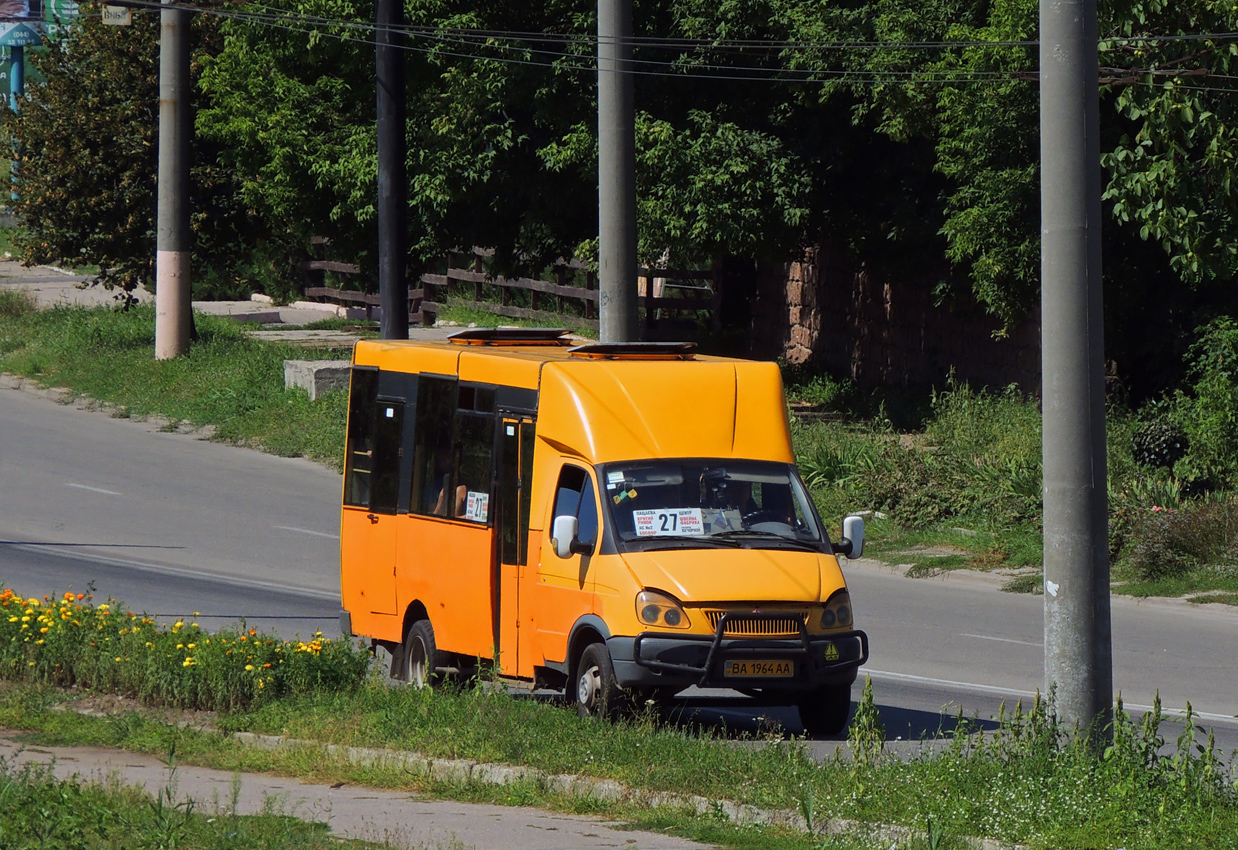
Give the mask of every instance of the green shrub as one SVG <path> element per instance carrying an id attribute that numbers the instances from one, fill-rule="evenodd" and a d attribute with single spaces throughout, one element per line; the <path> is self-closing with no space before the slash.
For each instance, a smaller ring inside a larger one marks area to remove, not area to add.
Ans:
<path id="1" fill-rule="evenodd" d="M 1189 449 L 1184 460 L 1184 477 L 1209 479 L 1213 484 L 1238 485 L 1238 323 L 1228 317 L 1222 317 L 1199 329 L 1199 338 L 1189 349 L 1186 357 L 1188 389 L 1176 396 L 1178 423 L 1189 439 Z"/>

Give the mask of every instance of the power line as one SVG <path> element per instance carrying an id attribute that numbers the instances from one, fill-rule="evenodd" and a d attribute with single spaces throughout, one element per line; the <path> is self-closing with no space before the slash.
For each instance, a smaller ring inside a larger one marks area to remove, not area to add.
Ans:
<path id="1" fill-rule="evenodd" d="M 832 83 L 845 84 L 928 84 L 975 83 L 1030 78 L 1036 71 L 922 68 L 916 70 L 832 67 L 800 68 L 747 66 L 695 61 L 682 57 L 674 60 L 635 58 L 630 73 L 636 76 L 730 82 Z M 587 34 L 531 32 L 405 25 L 396 29 L 427 47 L 405 41 L 399 48 L 426 56 L 505 64 L 591 74 L 597 73 L 593 55 L 534 48 L 524 42 L 593 48 L 597 37 Z M 732 48 L 788 49 L 839 51 L 912 50 L 916 51 L 1006 47 L 1029 48 L 1039 45 L 1037 41 L 949 41 L 891 42 L 855 41 L 818 42 L 745 39 L 712 40 L 664 37 L 634 37 L 633 46 L 664 49 L 692 49 L 706 52 Z M 226 6 L 182 3 L 175 6 L 242 22 L 350 43 L 371 45 L 377 27 L 373 22 L 300 14 L 256 3 L 248 5 L 260 11 L 248 11 Z M 1125 36 L 1103 39 L 1106 44 L 1141 45 L 1187 41 L 1238 39 L 1238 32 L 1149 36 Z M 150 0 L 132 0 L 131 6 L 158 11 L 164 5 Z M 521 56 L 478 54 L 477 49 L 517 53 Z M 1147 69 L 1130 69 L 1129 74 L 1136 75 Z M 1207 75 L 1222 80 L 1223 75 Z"/>

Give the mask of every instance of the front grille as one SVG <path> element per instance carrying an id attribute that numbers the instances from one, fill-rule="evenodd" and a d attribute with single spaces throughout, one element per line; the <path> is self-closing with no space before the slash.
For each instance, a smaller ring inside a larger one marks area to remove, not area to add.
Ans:
<path id="1" fill-rule="evenodd" d="M 732 619 L 727 622 L 724 635 L 752 636 L 799 635 L 805 620 L 804 615 L 783 614 L 785 615 L 759 615 L 742 619 Z M 705 614 L 715 632 L 723 615 L 728 612 L 717 610 L 706 610 Z"/>

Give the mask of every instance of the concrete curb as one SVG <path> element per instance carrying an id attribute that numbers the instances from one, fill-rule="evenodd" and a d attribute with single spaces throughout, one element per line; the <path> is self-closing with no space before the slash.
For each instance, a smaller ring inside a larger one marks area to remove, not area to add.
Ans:
<path id="1" fill-rule="evenodd" d="M 669 808 L 722 817 L 738 826 L 777 826 L 808 833 L 808 825 L 800 812 L 784 809 L 770 809 L 694 795 L 631 788 L 618 781 L 566 774 L 550 774 L 534 768 L 458 759 L 435 759 L 412 752 L 374 748 L 356 747 L 237 731 L 229 736 L 248 746 L 263 750 L 300 749 L 320 751 L 356 766 L 369 766 L 400 770 L 437 782 L 452 784 L 476 783 L 495 787 L 525 782 L 535 783 L 548 792 L 603 802 L 632 804 L 652 809 Z M 883 843 L 897 843 L 925 837 L 921 830 L 902 826 L 872 824 L 849 819 L 833 818 L 816 827 L 817 835 L 862 836 Z M 964 838 L 973 850 L 1023 850 L 1022 846 L 988 839 Z"/>

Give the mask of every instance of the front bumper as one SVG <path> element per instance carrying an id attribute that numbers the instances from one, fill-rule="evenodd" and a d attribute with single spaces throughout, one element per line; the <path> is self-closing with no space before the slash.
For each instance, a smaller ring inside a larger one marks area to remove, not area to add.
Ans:
<path id="1" fill-rule="evenodd" d="M 727 624 L 755 617 L 745 614 L 726 614 L 720 619 L 715 635 L 672 635 L 665 632 L 647 632 L 631 637 L 615 637 L 607 641 L 619 686 L 633 688 L 682 688 L 693 686 L 719 688 L 756 688 L 789 691 L 813 690 L 826 684 L 849 684 L 855 680 L 858 668 L 868 660 L 868 637 L 860 630 L 810 636 L 802 623 L 799 637 L 776 638 L 730 637 L 725 636 Z M 727 662 L 737 660 L 792 661 L 794 675 L 777 677 L 757 676 L 728 676 L 724 674 Z"/>

